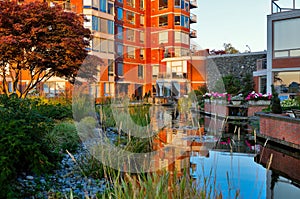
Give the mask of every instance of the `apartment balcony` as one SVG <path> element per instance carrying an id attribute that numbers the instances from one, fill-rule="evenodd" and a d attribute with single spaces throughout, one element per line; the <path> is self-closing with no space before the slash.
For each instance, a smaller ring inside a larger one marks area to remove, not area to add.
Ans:
<path id="1" fill-rule="evenodd" d="M 296 8 L 296 4 L 295 1 L 297 0 L 287 0 L 283 3 L 285 3 L 289 2 L 290 7 L 282 7 L 275 2 L 276 1 L 280 1 L 278 0 L 272 0 L 271 8 L 272 14 L 282 12 L 295 10 L 299 10 L 299 8 Z"/>
<path id="2" fill-rule="evenodd" d="M 157 79 L 171 80 L 178 79 L 185 80 L 187 77 L 187 73 L 182 72 L 178 73 L 180 72 L 167 73 L 165 72 L 160 72 L 158 75 Z"/>
<path id="3" fill-rule="evenodd" d="M 197 23 L 197 15 L 190 13 L 190 23 Z"/>
<path id="4" fill-rule="evenodd" d="M 190 0 L 190 9 L 197 8 L 198 7 L 197 4 L 197 0 Z"/>
<path id="5" fill-rule="evenodd" d="M 197 31 L 193 29 L 190 29 L 190 38 L 197 38 Z"/>
<path id="6" fill-rule="evenodd" d="M 265 58 L 261 59 L 259 59 L 256 61 L 256 65 L 257 71 L 263 70 L 267 69 L 267 59 Z"/>

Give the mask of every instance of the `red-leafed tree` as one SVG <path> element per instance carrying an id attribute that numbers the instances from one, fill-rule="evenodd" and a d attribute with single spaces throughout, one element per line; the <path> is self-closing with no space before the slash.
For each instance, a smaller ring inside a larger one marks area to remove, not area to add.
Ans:
<path id="1" fill-rule="evenodd" d="M 68 80 L 72 83 L 80 67 L 88 54 L 87 48 L 89 47 L 91 37 L 90 30 L 83 27 L 84 17 L 75 13 L 69 12 L 65 12 L 61 7 L 56 5 L 51 7 L 46 3 L 37 2 L 18 5 L 17 3 L 6 1 L 0 1 L 0 92 L 8 95 L 15 93 L 20 97 L 24 97 L 41 82 L 47 81 L 51 77 L 55 76 L 62 77 Z M 22 73 L 26 73 L 28 79 L 27 84 L 20 89 L 20 78 Z M 12 82 L 12 86 L 9 90 L 8 82 Z M 92 70 L 87 70 L 92 75 Z M 86 77 L 90 74 L 85 74 Z"/>

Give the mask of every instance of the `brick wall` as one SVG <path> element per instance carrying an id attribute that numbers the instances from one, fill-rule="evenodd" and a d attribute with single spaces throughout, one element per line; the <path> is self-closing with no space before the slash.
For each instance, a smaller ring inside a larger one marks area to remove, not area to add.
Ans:
<path id="1" fill-rule="evenodd" d="M 253 106 L 250 105 L 248 108 L 248 116 L 250 117 L 251 116 L 255 116 L 253 115 L 257 112 L 260 112 L 264 109 L 268 107 L 268 106 L 265 105 Z"/>
<path id="2" fill-rule="evenodd" d="M 268 113 L 257 113 L 257 114 L 260 118 L 260 134 L 261 134 L 268 137 L 278 139 L 278 142 L 291 146 L 297 145 L 294 147 L 299 148 L 300 146 L 300 119 L 297 119 L 285 116 Z"/>
<path id="3" fill-rule="evenodd" d="M 271 169 L 274 170 L 282 175 L 282 174 L 287 175 L 287 177 L 294 179 L 300 179 L 300 166 L 299 168 L 300 163 L 300 159 L 290 156 L 289 155 L 275 150 L 270 148 L 264 148 L 264 151 L 261 158 L 261 163 L 264 165 L 266 165 L 272 153 L 273 155 L 273 156 L 271 164 Z"/>

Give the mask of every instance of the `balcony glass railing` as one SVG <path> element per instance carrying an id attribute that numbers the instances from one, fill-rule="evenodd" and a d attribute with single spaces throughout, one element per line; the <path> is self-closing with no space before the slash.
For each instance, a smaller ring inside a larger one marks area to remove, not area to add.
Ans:
<path id="1" fill-rule="evenodd" d="M 197 21 L 197 15 L 190 13 L 190 19 L 191 23 L 196 23 Z"/>

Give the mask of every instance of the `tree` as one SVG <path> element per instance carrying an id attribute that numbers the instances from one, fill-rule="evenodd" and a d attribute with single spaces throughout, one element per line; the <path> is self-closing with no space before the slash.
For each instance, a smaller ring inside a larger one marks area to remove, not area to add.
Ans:
<path id="1" fill-rule="evenodd" d="M 233 47 L 231 43 L 224 43 L 224 45 L 223 43 L 224 49 L 226 53 L 227 54 L 235 54 L 240 52 L 235 48 Z"/>
<path id="2" fill-rule="evenodd" d="M 222 93 L 227 92 L 229 94 L 236 95 L 240 93 L 241 89 L 241 84 L 240 79 L 230 74 L 223 77 L 217 81 L 213 90 L 216 92 Z"/>
<path id="3" fill-rule="evenodd" d="M 51 7 L 46 3 L 37 2 L 17 5 L 17 3 L 8 1 L 0 1 L 0 81 L 0 91 L 8 96 L 15 92 L 20 97 L 24 97 L 40 83 L 45 81 L 54 76 L 62 77 L 74 84 L 77 73 L 88 53 L 87 49 L 89 45 L 91 37 L 90 30 L 83 27 L 84 19 L 83 15 L 79 15 L 71 12 L 65 12 L 62 7 L 57 5 Z M 19 86 L 21 77 L 26 75 L 28 80 L 26 86 Z M 9 91 L 8 81 L 12 82 L 12 86 Z"/>

